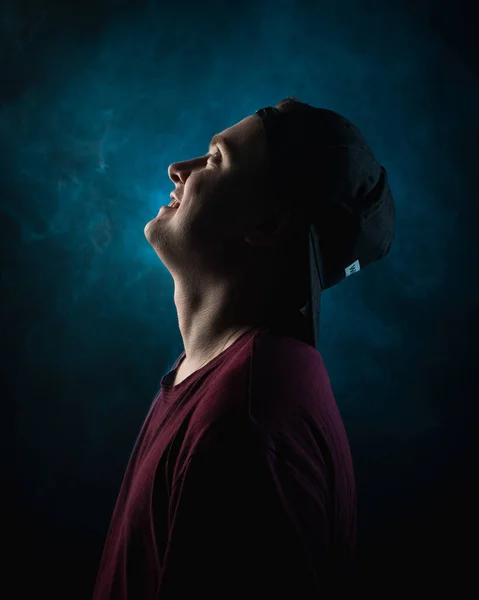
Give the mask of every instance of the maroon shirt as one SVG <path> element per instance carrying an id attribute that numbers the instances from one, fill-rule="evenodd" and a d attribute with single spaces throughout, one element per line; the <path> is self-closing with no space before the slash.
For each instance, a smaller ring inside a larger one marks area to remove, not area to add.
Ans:
<path id="1" fill-rule="evenodd" d="M 161 388 L 150 409 L 130 459 L 111 522 L 93 596 L 94 600 L 165 600 L 193 598 L 223 599 L 252 597 L 309 599 L 324 597 L 326 591 L 346 585 L 350 577 L 356 537 L 356 492 L 349 444 L 321 356 L 316 349 L 300 341 L 265 329 L 249 330 L 222 353 L 176 386 L 171 384 L 184 352 L 161 381 Z"/>

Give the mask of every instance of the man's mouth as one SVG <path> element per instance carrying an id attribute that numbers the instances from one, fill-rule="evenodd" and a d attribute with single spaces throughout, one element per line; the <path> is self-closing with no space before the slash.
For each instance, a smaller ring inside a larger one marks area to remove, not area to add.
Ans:
<path id="1" fill-rule="evenodd" d="M 174 208 L 178 208 L 180 204 L 180 202 L 175 198 L 177 197 L 172 196 L 172 199 L 168 206 Z"/>

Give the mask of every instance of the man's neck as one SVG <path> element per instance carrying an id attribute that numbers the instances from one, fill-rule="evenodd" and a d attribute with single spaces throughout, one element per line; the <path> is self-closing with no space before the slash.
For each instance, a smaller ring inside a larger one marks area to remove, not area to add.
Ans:
<path id="1" fill-rule="evenodd" d="M 245 328 L 243 331 L 235 333 L 234 335 L 230 336 L 223 348 L 212 353 L 210 355 L 207 359 L 201 362 L 189 361 L 186 354 L 177 368 L 174 379 L 173 385 L 177 385 L 192 374 L 206 365 L 232 345 L 233 345 L 246 330 Z"/>
<path id="2" fill-rule="evenodd" d="M 183 286 L 175 285 L 174 301 L 177 309 L 179 326 L 186 355 L 184 363 L 191 369 L 197 369 L 211 360 L 230 346 L 247 330 L 254 324 L 254 319 L 250 319 L 246 310 L 247 302 L 238 302 L 238 295 L 222 286 L 213 286 L 205 293 L 190 290 Z"/>

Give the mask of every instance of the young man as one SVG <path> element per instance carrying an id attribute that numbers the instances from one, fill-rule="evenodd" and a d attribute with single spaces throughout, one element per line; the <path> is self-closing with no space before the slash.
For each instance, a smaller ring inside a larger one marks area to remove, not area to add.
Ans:
<path id="1" fill-rule="evenodd" d="M 393 238 L 394 209 L 386 175 L 356 127 L 333 111 L 314 108 L 291 98 L 248 117 L 214 137 L 206 155 L 169 166 L 169 176 L 175 185 L 171 203 L 145 226 L 145 236 L 174 279 L 174 296 L 184 351 L 164 378 L 135 445 L 112 519 L 94 593 L 94 600 L 277 598 L 314 599 L 339 594 L 350 585 L 355 552 L 356 504 L 354 475 L 348 440 L 316 342 L 319 293 L 388 252 Z"/>

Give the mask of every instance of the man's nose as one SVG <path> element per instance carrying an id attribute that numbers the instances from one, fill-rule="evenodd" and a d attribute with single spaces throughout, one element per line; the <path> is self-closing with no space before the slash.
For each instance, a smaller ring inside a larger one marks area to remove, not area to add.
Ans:
<path id="1" fill-rule="evenodd" d="M 198 157 L 185 161 L 173 163 L 168 167 L 168 175 L 171 180 L 175 183 L 180 182 L 184 184 L 192 172 L 199 169 L 203 168 L 208 157 Z"/>
<path id="2" fill-rule="evenodd" d="M 181 163 L 172 163 L 168 168 L 168 175 L 170 179 L 173 183 L 185 183 L 188 176 L 187 170 L 181 167 Z"/>

